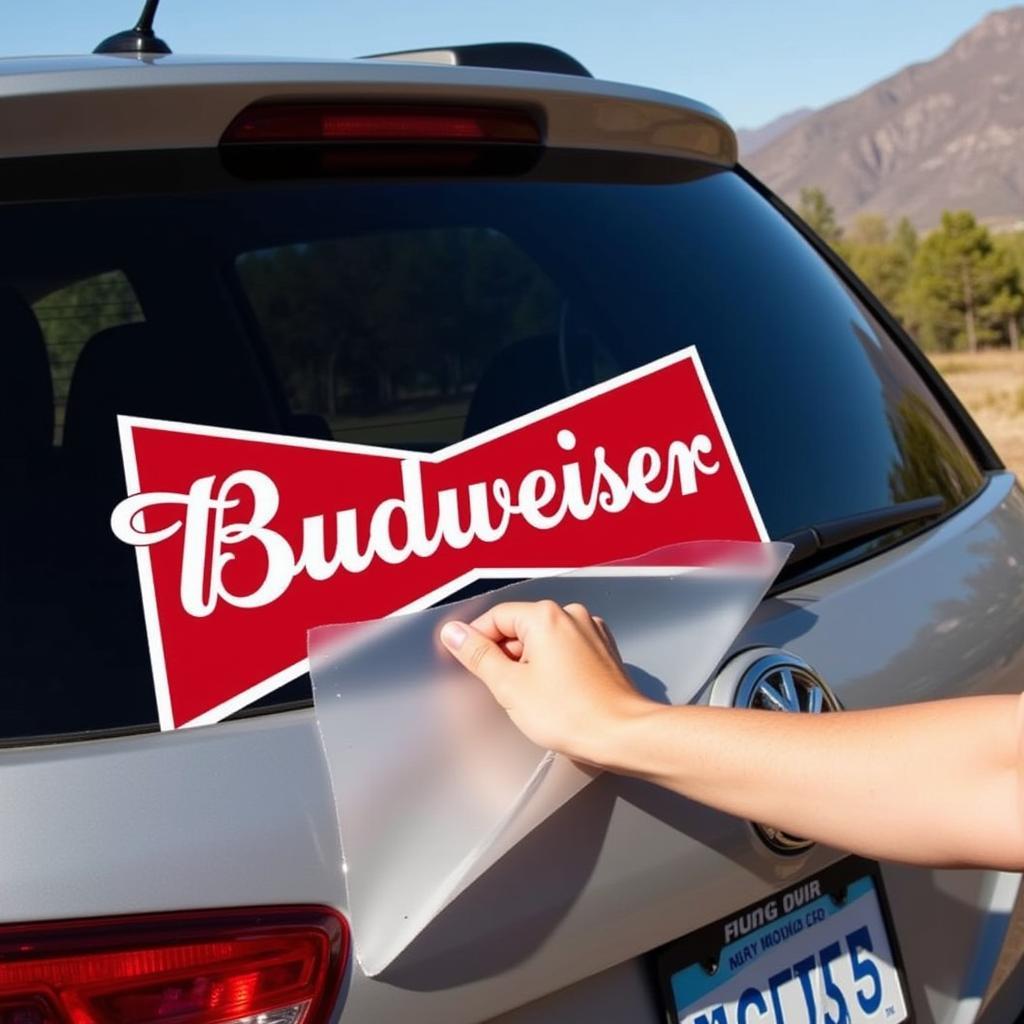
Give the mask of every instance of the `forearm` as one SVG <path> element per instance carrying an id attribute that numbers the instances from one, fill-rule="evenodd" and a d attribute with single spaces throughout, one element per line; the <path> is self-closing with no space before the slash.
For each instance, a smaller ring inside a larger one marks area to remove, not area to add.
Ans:
<path id="1" fill-rule="evenodd" d="M 606 627 L 579 605 L 560 606 L 549 602 L 498 604 L 471 624 L 448 622 L 441 638 L 459 662 L 484 681 L 514 723 L 538 746 L 557 750 L 573 758 L 652 781 L 728 813 L 863 855 L 934 865 L 1024 868 L 1024 825 L 1019 774 L 1022 698 L 1010 696 L 977 697 L 867 711 L 807 714 L 654 704 L 639 695 L 628 680 Z"/>
<path id="2" fill-rule="evenodd" d="M 810 715 L 693 706 L 673 708 L 658 706 L 624 718 L 610 730 L 597 759 L 613 770 L 648 779 L 731 814 L 864 855 L 927 864 L 953 866 L 980 865 L 1024 868 L 1024 825 L 1021 813 L 1017 721 L 1019 697 L 978 697 L 866 711 Z"/>

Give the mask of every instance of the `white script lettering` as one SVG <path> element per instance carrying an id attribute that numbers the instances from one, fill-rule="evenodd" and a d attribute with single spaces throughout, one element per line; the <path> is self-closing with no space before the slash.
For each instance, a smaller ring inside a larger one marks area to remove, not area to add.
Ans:
<path id="1" fill-rule="evenodd" d="M 713 448 L 708 436 L 698 433 L 689 444 L 674 439 L 663 452 L 648 446 L 637 448 L 626 461 L 624 474 L 609 465 L 605 447 L 593 447 L 587 474 L 576 460 L 556 470 L 532 469 L 515 485 L 502 478 L 437 490 L 435 526 L 430 530 L 419 460 L 407 459 L 401 464 L 402 493 L 365 512 L 351 508 L 303 518 L 301 549 L 297 554 L 287 540 L 270 526 L 281 506 L 277 485 L 268 475 L 252 468 L 232 472 L 217 488 L 214 476 L 199 477 L 186 493 L 144 492 L 122 500 L 111 516 L 111 529 L 120 540 L 135 547 L 162 543 L 184 528 L 180 596 L 184 610 L 193 617 L 210 616 L 220 600 L 241 609 L 269 605 L 286 591 L 292 579 L 303 573 L 321 582 L 341 571 L 359 575 L 376 560 L 397 566 L 412 557 L 428 558 L 444 547 L 461 550 L 476 542 L 491 544 L 501 540 L 516 516 L 535 530 L 553 530 L 568 518 L 586 522 L 598 512 L 619 513 L 635 501 L 658 505 L 675 492 L 685 496 L 698 491 L 698 476 L 715 475 L 721 463 L 703 461 Z M 248 542 L 258 545 L 266 568 L 260 581 L 244 594 L 232 591 L 224 580 L 225 571 Z M 142 514 L 146 509 L 181 506 L 184 512 L 170 524 L 148 531 Z M 556 441 L 563 452 L 575 452 L 577 440 L 571 430 L 559 430 Z M 227 513 L 243 504 L 249 511 L 244 521 L 230 521 Z M 363 549 L 359 542 L 361 515 L 369 518 Z"/>

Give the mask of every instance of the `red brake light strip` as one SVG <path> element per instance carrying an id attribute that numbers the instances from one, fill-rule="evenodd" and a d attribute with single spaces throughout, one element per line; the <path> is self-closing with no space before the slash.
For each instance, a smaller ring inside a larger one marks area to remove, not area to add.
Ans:
<path id="1" fill-rule="evenodd" d="M 536 120 L 527 112 L 514 109 L 448 106 L 311 103 L 252 104 L 237 116 L 222 137 L 221 144 L 314 143 L 444 143 L 448 142 L 541 144 L 541 133 Z"/>

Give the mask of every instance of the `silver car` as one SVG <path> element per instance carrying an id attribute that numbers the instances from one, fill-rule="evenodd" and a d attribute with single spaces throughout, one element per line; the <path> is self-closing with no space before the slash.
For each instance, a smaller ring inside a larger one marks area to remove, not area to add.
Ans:
<path id="1" fill-rule="evenodd" d="M 1024 496 L 969 417 L 891 316 L 782 203 L 738 165 L 734 133 L 713 110 L 683 97 L 593 79 L 573 59 L 541 47 L 501 44 L 340 62 L 191 58 L 161 53 L 150 35 L 116 53 L 0 61 L 0 452 L 5 492 L 0 512 L 0 1021 L 4 1024 L 312 1024 L 409 1020 L 424 1024 L 691 1021 L 701 1024 L 845 1024 L 859 1020 L 971 1022 L 988 987 L 1018 887 L 1017 875 L 874 865 L 704 808 L 636 781 L 603 776 L 519 844 L 432 923 L 383 974 L 367 978 L 351 955 L 338 826 L 307 675 L 293 679 L 220 723 L 161 733 L 134 555 L 110 533 L 110 511 L 127 495 L 115 418 L 126 415 L 429 452 L 689 345 L 697 346 L 770 535 L 792 540 L 795 553 L 701 699 L 803 713 L 1019 689 L 1024 675 Z M 858 898 L 866 916 L 854 929 L 828 925 Z M 211 677 L 228 651 L 208 651 Z"/>

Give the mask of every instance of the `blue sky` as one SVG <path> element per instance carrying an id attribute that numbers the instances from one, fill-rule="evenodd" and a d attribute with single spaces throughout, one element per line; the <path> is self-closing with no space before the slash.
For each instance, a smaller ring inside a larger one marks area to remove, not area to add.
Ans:
<path id="1" fill-rule="evenodd" d="M 156 28 L 177 53 L 269 54 L 336 58 L 393 49 L 500 39 L 545 42 L 570 51 L 600 77 L 648 85 L 693 96 L 716 107 L 738 127 L 754 126 L 801 105 L 820 106 L 852 93 L 908 63 L 934 57 L 994 6 L 990 0 L 864 0 L 851 4 L 831 4 L 822 0 L 515 0 L 207 0 L 162 0 Z M 143 0 L 11 0 L 6 9 L 0 47 L 4 55 L 81 52 L 91 49 L 103 36 L 134 23 Z"/>

